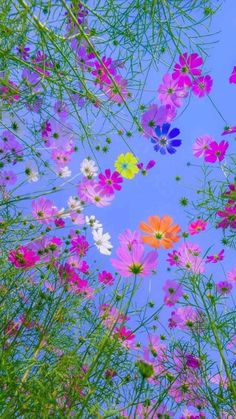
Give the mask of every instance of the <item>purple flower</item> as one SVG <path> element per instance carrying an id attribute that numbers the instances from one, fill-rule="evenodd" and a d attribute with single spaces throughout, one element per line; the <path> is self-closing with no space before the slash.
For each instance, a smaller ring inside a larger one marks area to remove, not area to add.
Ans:
<path id="1" fill-rule="evenodd" d="M 181 284 L 174 280 L 168 280 L 164 283 L 163 290 L 165 293 L 164 300 L 164 304 L 168 306 L 172 306 L 176 304 L 182 296 L 183 294 L 183 290 Z"/>
<path id="2" fill-rule="evenodd" d="M 148 110 L 142 114 L 141 123 L 142 126 L 144 130 L 144 135 L 148 137 L 148 136 L 152 137 L 154 134 L 154 130 L 157 125 L 162 125 L 167 122 L 170 123 L 176 115 L 176 110 L 174 106 L 168 105 L 161 106 L 159 107 L 155 104 L 149 106 Z"/>
<path id="3" fill-rule="evenodd" d="M 173 154 L 177 151 L 176 150 L 175 148 L 180 146 L 182 142 L 182 140 L 178 139 L 173 139 L 176 137 L 180 134 L 180 130 L 178 128 L 174 128 L 169 132 L 170 127 L 170 123 L 164 123 L 161 128 L 159 125 L 155 128 L 155 134 L 156 134 L 151 140 L 151 142 L 155 144 L 154 146 L 154 150 L 156 151 L 160 151 L 160 153 L 164 155 L 168 152 L 169 154 Z"/>
<path id="4" fill-rule="evenodd" d="M 217 283 L 216 284 L 216 288 L 218 293 L 223 295 L 224 294 L 230 294 L 231 290 L 232 290 L 233 286 L 229 281 L 221 281 Z"/>

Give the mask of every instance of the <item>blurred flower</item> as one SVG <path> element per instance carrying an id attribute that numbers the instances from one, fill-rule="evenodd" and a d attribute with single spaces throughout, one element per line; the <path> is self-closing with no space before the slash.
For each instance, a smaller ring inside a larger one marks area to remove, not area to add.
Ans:
<path id="1" fill-rule="evenodd" d="M 206 263 L 212 262 L 213 263 L 217 263 L 218 261 L 222 261 L 224 258 L 224 249 L 222 249 L 218 254 L 207 256 Z"/>
<path id="2" fill-rule="evenodd" d="M 141 120 L 141 124 L 144 131 L 144 135 L 152 137 L 154 134 L 154 128 L 158 125 L 162 125 L 167 122 L 169 123 L 173 120 L 176 115 L 176 109 L 174 106 L 168 105 L 161 106 L 159 107 L 155 104 L 149 106 L 148 110 L 142 114 Z"/>
<path id="3" fill-rule="evenodd" d="M 218 293 L 223 295 L 228 294 L 230 294 L 233 288 L 233 286 L 231 282 L 227 281 L 220 281 L 216 283 L 216 288 Z"/>
<path id="4" fill-rule="evenodd" d="M 230 77 L 229 80 L 230 83 L 236 84 L 236 66 L 234 66 Z"/>
<path id="5" fill-rule="evenodd" d="M 162 288 L 165 293 L 164 298 L 164 304 L 170 307 L 176 304 L 182 296 L 183 294 L 183 290 L 181 284 L 174 280 L 166 280 Z"/>
<path id="6" fill-rule="evenodd" d="M 28 268 L 33 267 L 39 260 L 40 262 L 40 257 L 33 251 L 25 246 L 20 246 L 15 250 L 10 250 L 8 255 L 8 259 L 15 267 L 20 268 Z"/>
<path id="7" fill-rule="evenodd" d="M 99 282 L 104 284 L 107 285 L 111 285 L 113 284 L 115 280 L 113 276 L 110 272 L 104 271 L 103 271 L 98 274 L 98 278 Z"/>
<path id="8" fill-rule="evenodd" d="M 194 235 L 199 233 L 203 231 L 205 231 L 207 224 L 208 223 L 201 219 L 197 219 L 197 220 L 192 222 L 188 227 L 188 230 L 191 235 Z"/>
<path id="9" fill-rule="evenodd" d="M 209 147 L 210 143 L 214 141 L 214 140 L 211 136 L 207 135 L 205 135 L 197 137 L 193 145 L 193 153 L 195 157 L 200 157 L 204 156 L 206 151 Z"/>

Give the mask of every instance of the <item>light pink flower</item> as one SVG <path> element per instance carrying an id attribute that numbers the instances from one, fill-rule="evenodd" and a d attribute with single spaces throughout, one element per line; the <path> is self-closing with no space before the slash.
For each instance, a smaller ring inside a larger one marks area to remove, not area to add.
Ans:
<path id="1" fill-rule="evenodd" d="M 234 269 L 228 272 L 227 273 L 227 279 L 234 285 L 236 285 L 236 268 L 234 268 Z"/>
<path id="2" fill-rule="evenodd" d="M 181 285 L 177 281 L 173 280 L 166 280 L 162 288 L 165 293 L 164 298 L 164 304 L 170 307 L 175 305 L 183 295 L 183 289 Z"/>
<path id="3" fill-rule="evenodd" d="M 141 244 L 135 244 L 130 251 L 127 248 L 123 247 L 118 248 L 116 252 L 118 259 L 111 259 L 112 264 L 122 276 L 127 277 L 134 275 L 146 276 L 151 275 L 152 271 L 156 269 L 157 261 L 157 255 L 156 251 L 148 252 L 145 256 L 144 246 Z"/>
<path id="4" fill-rule="evenodd" d="M 167 73 L 163 76 L 163 80 L 161 85 L 159 86 L 158 91 L 159 95 L 158 96 L 159 99 L 163 105 L 168 105 L 172 106 L 179 107 L 182 105 L 183 99 L 184 98 L 188 95 L 188 92 L 183 88 L 178 86 L 178 82 L 174 81 L 171 75 Z"/>
<path id="5" fill-rule="evenodd" d="M 124 102 L 128 97 L 127 80 L 123 79 L 120 75 L 115 75 L 113 79 L 115 83 L 111 82 L 113 83 L 103 86 L 103 89 L 106 94 L 109 98 L 111 100 L 116 103 L 120 104 Z"/>
<path id="6" fill-rule="evenodd" d="M 41 224 L 50 224 L 53 220 L 54 222 L 54 218 L 57 213 L 57 209 L 52 201 L 44 198 L 45 197 L 42 197 L 36 201 L 32 201 L 32 216 Z"/>
<path id="7" fill-rule="evenodd" d="M 214 140 L 211 136 L 207 135 L 205 135 L 197 137 L 193 145 L 193 153 L 195 157 L 200 157 L 204 156 L 206 151 L 209 147 L 210 143 L 214 141 Z"/>

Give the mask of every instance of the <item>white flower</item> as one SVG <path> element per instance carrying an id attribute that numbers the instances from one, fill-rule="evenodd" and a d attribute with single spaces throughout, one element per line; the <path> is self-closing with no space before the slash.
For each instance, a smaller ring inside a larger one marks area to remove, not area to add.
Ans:
<path id="1" fill-rule="evenodd" d="M 95 162 L 95 161 L 86 158 L 86 159 L 83 160 L 80 166 L 80 170 L 83 175 L 90 179 L 94 177 L 98 174 L 98 170 L 99 170 Z"/>
<path id="2" fill-rule="evenodd" d="M 56 173 L 59 177 L 64 178 L 70 177 L 72 172 L 71 171 L 67 166 L 66 166 L 62 168 L 57 171 Z"/>
<path id="3" fill-rule="evenodd" d="M 63 209 L 62 207 L 59 211 L 58 209 L 57 216 L 57 217 L 64 218 L 70 218 L 70 212 L 63 207 Z"/>
<path id="4" fill-rule="evenodd" d="M 92 230 L 93 239 L 96 246 L 100 252 L 102 254 L 106 255 L 110 255 L 111 253 L 112 246 L 110 242 L 110 237 L 109 233 L 107 233 L 103 234 L 103 230 L 104 229 L 100 228 L 97 230 Z"/>
<path id="5" fill-rule="evenodd" d="M 33 162 L 28 162 L 25 167 L 25 173 L 27 176 L 28 183 L 29 182 L 37 182 L 39 179 L 39 173 L 37 168 L 34 164 Z"/>
<path id="6" fill-rule="evenodd" d="M 90 216 L 86 216 L 85 218 L 86 224 L 90 226 L 93 230 L 98 230 L 96 229 L 102 228 L 102 224 L 98 221 L 94 215 Z"/>
<path id="7" fill-rule="evenodd" d="M 5 129 L 7 129 L 17 136 L 18 137 L 22 137 L 23 133 L 24 135 L 25 128 L 24 121 L 19 118 L 20 117 L 16 115 L 11 112 L 4 111 L 3 113 L 2 111 L 2 123 Z"/>
<path id="8" fill-rule="evenodd" d="M 81 202 L 78 197 L 74 196 L 76 197 L 70 196 L 67 202 L 68 206 L 70 209 L 75 211 L 78 210 L 82 211 L 83 210 L 83 206 L 82 206 Z"/>

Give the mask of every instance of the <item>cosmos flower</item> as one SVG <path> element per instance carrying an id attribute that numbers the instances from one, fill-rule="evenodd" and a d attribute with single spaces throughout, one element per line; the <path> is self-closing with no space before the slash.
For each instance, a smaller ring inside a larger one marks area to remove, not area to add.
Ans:
<path id="1" fill-rule="evenodd" d="M 230 294 L 233 288 L 233 286 L 231 282 L 227 281 L 220 281 L 216 283 L 216 288 L 218 293 L 222 295 Z"/>
<path id="2" fill-rule="evenodd" d="M 227 149 L 229 145 L 228 142 L 224 141 L 222 141 L 219 143 L 215 142 L 217 141 L 212 141 L 209 145 L 205 152 L 204 159 L 206 162 L 215 163 L 218 159 L 218 161 L 222 161 L 225 157 L 225 154 Z"/>
<path id="3" fill-rule="evenodd" d="M 111 253 L 112 245 L 110 241 L 111 237 L 109 233 L 103 233 L 103 229 L 102 228 L 96 229 L 98 230 L 93 229 L 92 232 L 93 237 L 95 246 L 97 247 L 101 254 L 106 255 L 110 255 Z"/>
<path id="4" fill-rule="evenodd" d="M 115 280 L 113 276 L 110 272 L 104 271 L 103 271 L 98 274 L 98 280 L 99 282 L 104 284 L 107 285 L 111 285 L 113 284 Z"/>
<path id="5" fill-rule="evenodd" d="M 218 253 L 213 255 L 207 256 L 206 263 L 211 263 L 209 262 L 216 263 L 223 260 L 224 258 L 224 249 L 223 249 Z"/>
<path id="6" fill-rule="evenodd" d="M 207 224 L 208 223 L 201 219 L 197 219 L 197 220 L 192 222 L 188 227 L 188 230 L 191 235 L 194 235 L 199 233 L 203 231 L 205 231 Z"/>
<path id="7" fill-rule="evenodd" d="M 208 75 L 204 76 L 200 76 L 200 77 L 193 80 L 192 85 L 192 91 L 194 95 L 200 97 L 200 98 L 206 95 L 207 94 L 209 94 L 212 88 L 213 83 L 213 79 Z"/>
<path id="8" fill-rule="evenodd" d="M 83 160 L 80 165 L 80 171 L 83 175 L 89 179 L 91 179 L 97 176 L 98 172 L 98 168 L 94 160 L 92 160 L 87 158 Z"/>
<path id="9" fill-rule="evenodd" d="M 116 250 L 117 259 L 111 259 L 112 264 L 120 274 L 124 277 L 129 277 L 133 275 L 139 275 L 144 277 L 150 275 L 152 271 L 156 269 L 157 261 L 157 253 L 154 251 L 149 252 L 145 255 L 144 245 L 138 243 L 133 246 L 131 250 L 129 250 L 125 247 L 121 247 Z"/>
<path id="10" fill-rule="evenodd" d="M 236 84 L 236 66 L 234 66 L 230 77 L 229 80 L 230 83 Z"/>
<path id="11" fill-rule="evenodd" d="M 176 107 L 180 107 L 182 104 L 183 100 L 188 94 L 187 90 L 184 88 L 179 86 L 177 81 L 173 80 L 172 75 L 168 74 L 164 74 L 162 84 L 160 85 L 158 89 L 158 94 L 159 92 L 158 98 L 162 104 L 163 105 L 168 105 Z"/>
<path id="12" fill-rule="evenodd" d="M 161 128 L 159 125 L 155 128 L 155 134 L 153 138 L 152 137 L 151 142 L 155 144 L 154 146 L 154 150 L 157 151 L 161 151 L 159 152 L 163 155 L 167 154 L 165 153 L 173 154 L 176 152 L 176 148 L 180 146 L 182 142 L 182 140 L 178 139 L 173 139 L 176 137 L 180 134 L 180 130 L 178 128 L 174 128 L 169 132 L 170 127 L 170 123 L 164 123 Z"/>
<path id="13" fill-rule="evenodd" d="M 224 209 L 217 212 L 217 215 L 223 219 L 217 224 L 217 228 L 218 227 L 225 229 L 229 227 L 232 229 L 235 229 L 236 227 L 236 205 L 232 206 L 226 206 Z"/>
<path id="14" fill-rule="evenodd" d="M 183 293 L 183 289 L 181 285 L 177 281 L 173 280 L 166 280 L 162 288 L 165 293 L 164 298 L 164 304 L 168 306 L 174 306 L 179 300 L 182 297 Z"/>
<path id="15" fill-rule="evenodd" d="M 115 167 L 116 169 L 124 178 L 131 179 L 139 172 L 139 170 L 137 166 L 138 160 L 131 152 L 129 152 L 125 154 L 120 154 L 116 161 L 115 162 Z"/>
<path id="16" fill-rule="evenodd" d="M 99 179 L 98 183 L 102 188 L 105 194 L 112 194 L 116 191 L 120 191 L 121 189 L 121 185 L 120 185 L 123 181 L 123 179 L 117 171 L 116 173 L 116 171 L 112 173 L 110 169 L 106 169 L 104 173 L 100 173 L 98 177 Z"/>
<path id="17" fill-rule="evenodd" d="M 205 135 L 197 137 L 193 145 L 193 153 L 195 157 L 200 157 L 204 156 L 206 151 L 209 147 L 210 143 L 214 141 L 214 140 L 211 136 L 207 135 Z"/>
<path id="18" fill-rule="evenodd" d="M 142 114 L 141 120 L 141 124 L 144 131 L 144 136 L 151 137 L 154 135 L 154 128 L 158 125 L 162 125 L 167 122 L 169 123 L 173 120 L 176 115 L 176 109 L 174 106 L 168 105 L 164 105 L 159 107 L 155 104 L 149 106 L 148 110 Z"/>
<path id="19" fill-rule="evenodd" d="M 8 259 L 15 267 L 24 269 L 32 267 L 39 261 L 40 261 L 40 257 L 32 250 L 25 246 L 19 246 L 14 250 L 14 249 L 10 250 L 8 255 Z"/>
<path id="20" fill-rule="evenodd" d="M 53 221 L 55 216 L 57 213 L 57 209 L 52 201 L 44 198 L 43 196 L 36 201 L 32 201 L 32 216 L 41 224 L 49 224 Z"/>
<path id="21" fill-rule="evenodd" d="M 109 98 L 111 100 L 116 103 L 120 104 L 124 102 L 128 97 L 128 91 L 127 86 L 128 82 L 119 75 L 115 75 L 113 78 L 114 82 L 112 80 L 112 83 L 104 86 L 103 89 L 106 94 Z"/>
<path id="22" fill-rule="evenodd" d="M 142 241 L 147 244 L 155 248 L 159 248 L 162 247 L 166 249 L 172 248 L 174 243 L 180 240 L 178 233 L 180 232 L 180 228 L 178 224 L 173 224 L 173 219 L 169 216 L 166 215 L 161 218 L 161 217 L 155 215 L 148 218 L 148 223 L 144 222 L 140 222 L 140 230 L 147 234 L 141 237 Z"/>
<path id="23" fill-rule="evenodd" d="M 197 53 L 193 53 L 189 55 L 186 52 L 179 57 L 179 63 L 175 63 L 173 74 L 172 73 L 173 80 L 177 81 L 179 86 L 181 87 L 185 86 L 190 87 L 192 83 L 190 75 L 196 77 L 201 75 L 201 68 L 198 68 L 203 65 L 203 60 Z"/>

